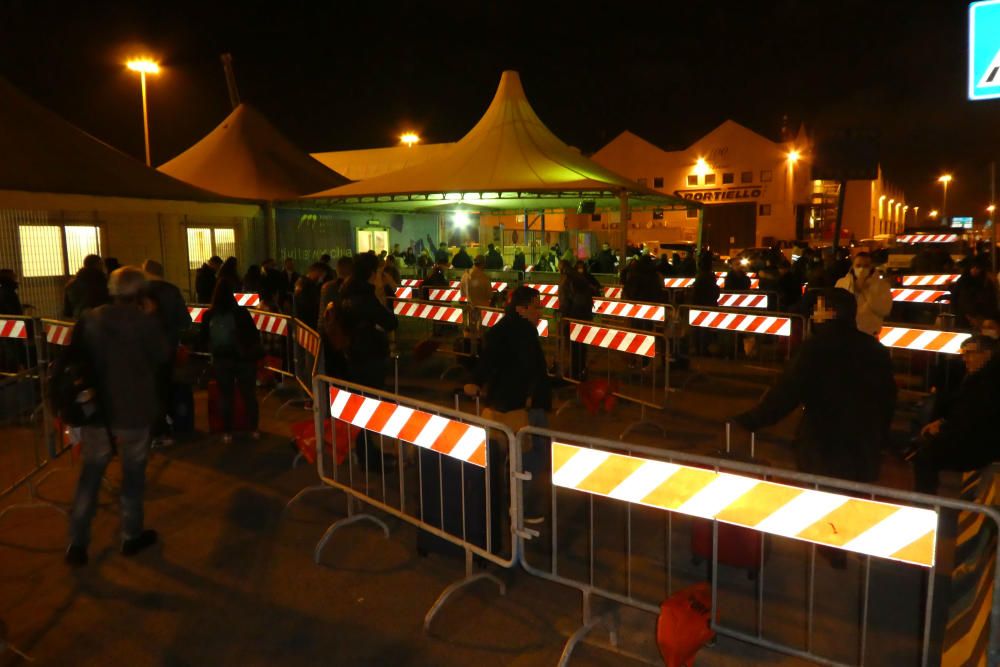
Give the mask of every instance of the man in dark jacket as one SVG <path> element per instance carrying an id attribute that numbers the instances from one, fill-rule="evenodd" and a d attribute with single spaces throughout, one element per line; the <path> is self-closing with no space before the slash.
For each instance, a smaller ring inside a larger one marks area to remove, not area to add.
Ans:
<path id="1" fill-rule="evenodd" d="M 165 280 L 163 267 L 159 262 L 149 259 L 144 263 L 143 269 L 148 280 L 146 293 L 168 344 L 168 357 L 157 371 L 157 387 L 161 405 L 161 413 L 153 427 L 153 436 L 161 438 L 161 444 L 170 444 L 166 419 L 169 414 L 173 387 L 172 378 L 176 352 L 182 335 L 191 325 L 191 319 L 181 292 L 178 287 Z"/>
<path id="2" fill-rule="evenodd" d="M 882 447 L 886 445 L 896 400 L 896 389 L 889 352 L 875 338 L 858 330 L 855 323 L 856 303 L 853 295 L 843 289 L 825 289 L 818 298 L 813 312 L 814 334 L 802 346 L 786 372 L 755 408 L 734 418 L 735 422 L 752 431 L 776 424 L 801 404 L 805 409 L 797 434 L 797 464 L 801 471 L 860 482 L 875 482 L 878 477 Z"/>
<path id="3" fill-rule="evenodd" d="M 207 304 L 211 303 L 217 278 L 217 274 L 223 263 L 222 259 L 217 256 L 213 256 L 196 271 L 195 282 L 195 287 L 197 303 L 202 304 Z"/>
<path id="4" fill-rule="evenodd" d="M 11 315 L 23 315 L 24 311 L 18 293 L 19 284 L 15 272 L 10 269 L 0 269 L 0 314 Z"/>
<path id="5" fill-rule="evenodd" d="M 353 274 L 344 287 L 337 305 L 340 322 L 350 341 L 347 353 L 349 379 L 353 382 L 377 389 L 383 389 L 389 369 L 389 350 L 388 332 L 395 330 L 398 325 L 397 317 L 376 293 L 376 287 L 380 282 L 378 274 L 378 258 L 366 252 L 355 259 Z"/>
<path id="6" fill-rule="evenodd" d="M 989 274 L 989 264 L 988 259 L 981 257 L 972 258 L 970 265 L 957 281 L 951 286 L 952 298 L 952 307 L 956 316 L 956 326 L 967 328 L 970 324 L 967 316 L 979 312 L 986 312 L 997 307 L 997 288 L 995 282 Z"/>
<path id="7" fill-rule="evenodd" d="M 434 253 L 434 260 L 436 264 L 440 264 L 449 265 L 451 261 L 446 242 L 441 242 L 438 248 Z M 433 248 L 433 244 L 431 244 L 430 248 Z"/>
<path id="8" fill-rule="evenodd" d="M 605 242 L 597 256 L 594 261 L 594 272 L 604 274 L 614 274 L 616 271 L 616 258 L 610 247 L 609 243 Z"/>
<path id="9" fill-rule="evenodd" d="M 452 261 L 453 268 L 460 269 L 467 269 L 471 268 L 473 263 L 471 257 L 468 253 L 466 248 L 463 244 L 459 249 Z"/>
<path id="10" fill-rule="evenodd" d="M 496 248 L 492 243 L 488 245 L 488 251 L 486 257 L 486 270 L 503 270 L 504 266 L 504 261 L 500 252 Z"/>
<path id="11" fill-rule="evenodd" d="M 74 277 L 69 280 L 65 287 L 63 316 L 70 318 L 78 319 L 87 311 L 110 302 L 107 284 L 107 277 L 104 272 L 103 260 L 98 255 L 89 255 L 84 258 L 83 266 Z"/>
<path id="12" fill-rule="evenodd" d="M 85 313 L 74 330 L 69 354 L 87 359 L 92 368 L 103 419 L 98 423 L 82 427 L 82 467 L 70 518 L 70 545 L 66 553 L 66 563 L 75 566 L 86 565 L 90 535 L 90 524 L 97 507 L 97 500 L 104 472 L 112 456 L 111 436 L 116 443 L 122 469 L 120 508 L 122 533 L 121 552 L 131 556 L 156 542 L 157 532 L 143 528 L 143 502 L 146 464 L 150 445 L 150 428 L 158 412 L 155 371 L 167 359 L 167 342 L 155 318 L 144 311 L 141 300 L 145 285 L 144 275 L 137 267 L 123 267 L 112 274 L 109 286 L 114 301 Z"/>
<path id="13" fill-rule="evenodd" d="M 318 320 L 320 309 L 321 284 L 327 272 L 327 265 L 317 262 L 310 266 L 305 275 L 301 276 L 295 286 L 293 298 L 293 316 L 315 331 L 318 327 Z"/>
<path id="14" fill-rule="evenodd" d="M 734 258 L 730 261 L 728 270 L 724 280 L 724 288 L 727 290 L 749 290 L 751 286 L 751 281 L 739 259 Z"/>
<path id="15" fill-rule="evenodd" d="M 995 418 L 1000 400 L 1000 355 L 996 355 L 997 341 L 987 336 L 973 336 L 962 344 L 961 353 L 966 369 L 966 375 L 949 403 L 944 417 L 926 425 L 921 434 L 926 444 L 915 454 L 916 491 L 933 494 L 937 492 L 939 472 L 943 470 L 964 472 L 980 469 L 1000 458 L 1000 436 L 995 426 Z"/>

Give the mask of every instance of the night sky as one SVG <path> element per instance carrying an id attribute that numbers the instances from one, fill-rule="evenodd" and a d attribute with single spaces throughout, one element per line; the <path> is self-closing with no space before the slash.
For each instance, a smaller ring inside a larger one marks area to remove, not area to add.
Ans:
<path id="1" fill-rule="evenodd" d="M 956 176 L 949 190 L 949 213 L 981 215 L 989 199 L 988 161 L 1000 158 L 1000 101 L 970 103 L 966 98 L 967 5 L 963 2 L 903 2 L 784 0 L 768 3 L 663 1 L 644 9 L 642 3 L 363 3 L 326 2 L 319 6 L 297 2 L 191 3 L 57 3 L 40 0 L 0 1 L 0 73 L 35 99 L 101 139 L 141 159 L 143 152 L 140 102 L 136 77 L 121 66 L 128 55 L 147 51 L 159 59 L 166 71 L 150 83 L 150 116 L 153 162 L 158 165 L 190 146 L 223 119 L 230 109 L 219 54 L 231 51 L 242 99 L 255 105 L 303 149 L 317 151 L 394 145 L 401 130 L 416 127 L 427 141 L 456 141 L 473 125 L 488 104 L 503 68 L 519 69 L 530 100 L 545 123 L 567 142 L 591 153 L 626 128 L 667 149 L 682 148 L 729 117 L 775 139 L 786 114 L 792 128 L 863 128 L 879 131 L 885 172 L 925 211 L 941 205 L 937 175 L 946 169 Z"/>

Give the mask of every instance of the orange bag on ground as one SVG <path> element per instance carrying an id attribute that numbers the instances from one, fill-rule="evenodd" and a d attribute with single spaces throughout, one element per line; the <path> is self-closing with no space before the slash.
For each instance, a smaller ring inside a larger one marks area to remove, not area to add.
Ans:
<path id="1" fill-rule="evenodd" d="M 328 418 L 324 423 L 324 443 L 326 451 L 332 451 L 333 436 L 332 421 L 336 422 L 336 432 L 337 446 L 336 459 L 338 466 L 344 463 L 356 436 L 362 429 L 351 426 L 346 422 L 339 420 L 332 420 Z M 316 448 L 314 422 L 310 419 L 305 421 L 293 423 L 291 429 L 295 446 L 309 464 L 316 464 Z"/>
<path id="2" fill-rule="evenodd" d="M 702 582 L 676 592 L 663 602 L 657 624 L 657 643 L 666 667 L 691 667 L 698 650 L 714 638 L 715 634 L 710 627 L 711 601 L 711 591 L 708 583 Z"/>

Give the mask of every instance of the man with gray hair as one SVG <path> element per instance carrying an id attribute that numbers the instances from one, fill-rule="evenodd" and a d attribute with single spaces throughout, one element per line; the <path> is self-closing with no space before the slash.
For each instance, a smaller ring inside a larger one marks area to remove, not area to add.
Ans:
<path id="1" fill-rule="evenodd" d="M 138 267 L 122 267 L 111 274 L 109 286 L 112 302 L 85 313 L 74 330 L 69 354 L 88 362 L 99 404 L 99 418 L 82 428 L 82 467 L 70 517 L 69 544 L 65 559 L 72 566 L 86 565 L 91 523 L 97 507 L 97 500 L 103 474 L 116 448 L 121 460 L 122 473 L 121 496 L 122 554 L 130 556 L 157 542 L 156 531 L 143 529 L 143 502 L 146 465 L 150 447 L 150 430 L 158 412 L 155 372 L 167 361 L 168 348 L 167 340 L 156 319 L 145 311 L 146 278 Z"/>

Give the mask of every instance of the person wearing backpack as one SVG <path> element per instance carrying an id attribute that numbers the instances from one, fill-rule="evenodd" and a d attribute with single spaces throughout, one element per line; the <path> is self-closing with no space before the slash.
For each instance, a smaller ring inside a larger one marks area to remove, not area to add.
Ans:
<path id="1" fill-rule="evenodd" d="M 559 309 L 562 317 L 590 322 L 593 318 L 593 298 L 598 292 L 582 273 L 578 272 L 566 261 L 561 261 L 560 266 L 560 272 L 562 276 L 559 288 Z M 575 342 L 570 342 L 570 378 L 582 381 L 586 379 L 587 371 L 587 352 L 585 343 Z M 568 338 L 568 325 L 566 331 Z"/>
<path id="2" fill-rule="evenodd" d="M 145 484 L 145 471 L 150 449 L 150 431 L 159 410 L 155 374 L 168 357 L 167 340 L 157 320 L 144 310 L 143 295 L 146 285 L 144 274 L 136 267 L 122 267 L 111 274 L 109 287 L 112 303 L 99 306 L 85 313 L 75 327 L 66 358 L 56 364 L 86 367 L 87 394 L 96 394 L 93 408 L 73 425 L 81 427 L 82 466 L 70 516 L 69 543 L 65 556 L 67 564 L 78 567 L 87 564 L 91 521 L 96 511 L 98 495 L 105 470 L 116 449 L 121 461 L 121 553 L 129 557 L 157 542 L 157 532 L 144 528 L 143 500 Z M 74 402 L 81 402 L 82 395 L 77 395 Z M 56 409 L 62 417 L 66 412 Z"/>
<path id="3" fill-rule="evenodd" d="M 213 373 L 218 386 L 224 443 L 231 443 L 234 419 L 235 390 L 240 392 L 246 412 L 246 425 L 253 439 L 259 438 L 258 426 L 259 412 L 255 391 L 257 363 L 264 353 L 259 333 L 248 311 L 238 305 L 229 286 L 221 280 L 215 288 L 211 307 L 204 315 L 202 321 L 202 336 L 207 339 L 212 358 Z"/>

